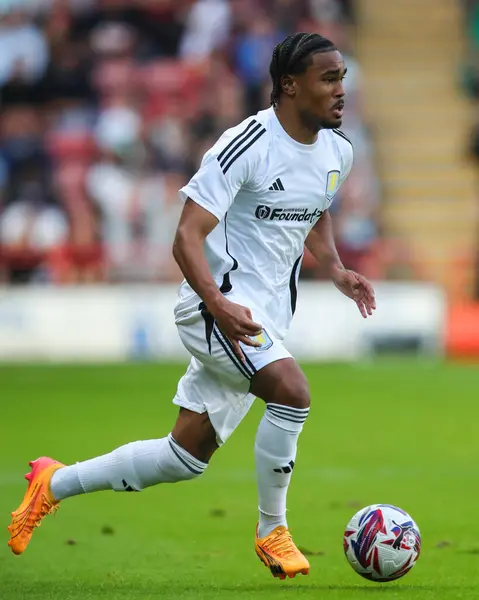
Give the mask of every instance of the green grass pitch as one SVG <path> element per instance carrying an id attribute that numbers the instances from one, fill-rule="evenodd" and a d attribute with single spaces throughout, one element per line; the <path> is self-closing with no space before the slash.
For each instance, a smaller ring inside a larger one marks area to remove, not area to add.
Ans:
<path id="1" fill-rule="evenodd" d="M 282 582 L 274 579 L 253 553 L 253 539 L 256 521 L 256 496 L 253 448 L 255 430 L 263 409 L 259 400 L 228 443 L 218 452 L 204 476 L 197 481 L 161 486 L 136 494 L 106 492 L 65 500 L 56 516 L 47 518 L 23 556 L 15 557 L 7 547 L 9 515 L 23 496 L 28 461 L 44 454 L 69 463 L 106 452 L 128 441 L 164 436 L 170 429 L 177 412 L 171 401 L 184 366 L 147 364 L 96 366 L 0 366 L 0 540 L 0 599 L 5 600 L 50 600 L 251 599 L 266 600 L 282 598 L 321 599 L 391 598 L 444 600 L 451 598 L 477 599 L 479 595 L 479 433 L 479 370 L 478 366 L 391 360 L 361 365 L 305 365 L 311 386 L 314 405 L 302 436 L 289 498 L 289 521 L 296 543 L 310 552 L 311 574 Z M 422 555 L 413 571 L 397 583 L 370 584 L 355 574 L 343 557 L 342 534 L 346 523 L 356 510 L 371 503 L 393 503 L 407 510 L 420 525 L 423 541 Z"/>

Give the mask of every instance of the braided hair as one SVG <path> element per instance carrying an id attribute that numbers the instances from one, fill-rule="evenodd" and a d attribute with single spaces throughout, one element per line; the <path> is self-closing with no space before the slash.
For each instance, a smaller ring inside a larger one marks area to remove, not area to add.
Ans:
<path id="1" fill-rule="evenodd" d="M 336 46 L 329 40 L 319 34 L 297 33 L 287 37 L 286 39 L 276 45 L 274 49 L 270 66 L 270 74 L 273 85 L 271 96 L 271 105 L 276 106 L 282 92 L 282 79 L 285 75 L 292 74 L 300 74 L 305 72 L 310 63 L 312 53 L 333 51 L 337 50 Z"/>

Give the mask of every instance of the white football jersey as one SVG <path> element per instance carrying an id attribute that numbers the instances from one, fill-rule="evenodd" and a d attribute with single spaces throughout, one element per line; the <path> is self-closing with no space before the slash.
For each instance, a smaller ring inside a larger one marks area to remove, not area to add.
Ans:
<path id="1" fill-rule="evenodd" d="M 189 198 L 214 215 L 220 222 L 206 238 L 205 253 L 212 274 L 220 290 L 230 299 L 250 308 L 255 318 L 278 338 L 284 339 L 296 307 L 298 279 L 306 237 L 321 216 L 330 206 L 337 191 L 351 170 L 353 158 L 352 146 L 346 136 L 338 130 L 320 130 L 316 143 L 308 145 L 297 142 L 286 133 L 279 121 L 272 107 L 246 119 L 237 126 L 227 130 L 203 158 L 200 168 L 187 185 L 180 190 L 180 198 L 184 201 Z M 181 285 L 175 313 L 177 319 L 186 315 L 188 311 L 198 307 L 201 300 L 185 280 Z"/>

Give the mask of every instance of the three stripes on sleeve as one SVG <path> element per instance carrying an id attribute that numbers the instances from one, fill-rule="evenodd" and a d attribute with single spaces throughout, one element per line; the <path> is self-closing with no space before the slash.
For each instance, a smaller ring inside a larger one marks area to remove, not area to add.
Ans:
<path id="1" fill-rule="evenodd" d="M 255 143 L 266 131 L 263 125 L 253 119 L 242 132 L 233 139 L 220 153 L 217 158 L 224 174 L 226 174 L 235 161 Z"/>

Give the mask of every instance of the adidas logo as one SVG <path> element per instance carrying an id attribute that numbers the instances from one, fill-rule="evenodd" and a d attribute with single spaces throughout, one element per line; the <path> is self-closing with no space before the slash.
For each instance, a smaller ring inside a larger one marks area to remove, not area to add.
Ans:
<path id="1" fill-rule="evenodd" d="M 269 190 L 273 191 L 285 191 L 285 190 L 281 181 L 279 177 L 272 185 L 273 186 L 269 187 Z"/>
<path id="2" fill-rule="evenodd" d="M 125 479 L 123 479 L 122 482 L 124 489 L 124 491 L 129 492 L 137 492 L 140 491 L 134 488 L 125 481 Z"/>
<path id="3" fill-rule="evenodd" d="M 274 469 L 272 470 L 276 473 L 282 473 L 287 474 L 291 473 L 294 467 L 295 463 L 292 459 L 287 466 L 278 469 Z"/>

